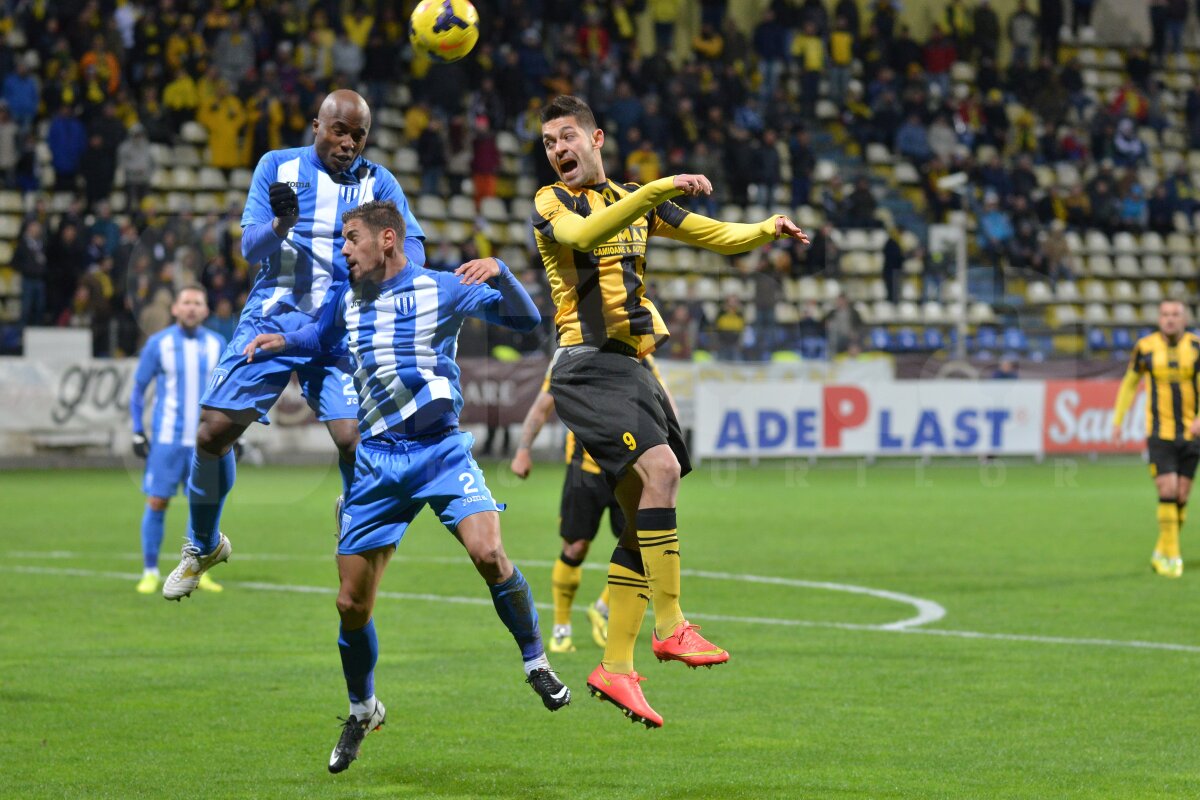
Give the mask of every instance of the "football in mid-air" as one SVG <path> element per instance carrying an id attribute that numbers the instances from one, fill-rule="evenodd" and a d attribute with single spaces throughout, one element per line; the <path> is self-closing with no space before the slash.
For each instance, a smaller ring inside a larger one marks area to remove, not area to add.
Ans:
<path id="1" fill-rule="evenodd" d="M 479 20 L 477 11 L 469 0 L 421 0 L 414 9 L 410 18 L 410 41 L 415 48 L 423 52 L 433 61 L 445 63 L 456 61 L 467 55 L 479 39 Z"/>

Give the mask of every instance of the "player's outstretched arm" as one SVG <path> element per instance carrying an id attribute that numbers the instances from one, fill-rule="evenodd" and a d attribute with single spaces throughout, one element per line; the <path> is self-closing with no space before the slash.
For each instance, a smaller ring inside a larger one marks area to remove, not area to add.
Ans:
<path id="1" fill-rule="evenodd" d="M 758 223 L 729 223 L 716 220 L 694 213 L 686 213 L 677 224 L 673 224 L 666 214 L 659 214 L 660 222 L 650 234 L 670 238 L 726 255 L 732 255 L 749 251 L 768 243 L 783 238 L 791 238 L 808 245 L 810 239 L 791 219 L 783 215 L 775 215 Z"/>
<path id="2" fill-rule="evenodd" d="M 466 262 L 455 270 L 454 274 L 460 276 L 460 282 L 466 289 L 460 301 L 459 309 L 462 313 L 483 319 L 489 323 L 523 332 L 533 331 L 541 321 L 541 316 L 535 304 L 519 281 L 504 262 L 495 258 L 484 258 Z M 494 278 L 497 282 L 497 290 L 492 289 L 485 283 Z"/>
<path id="3" fill-rule="evenodd" d="M 527 478 L 531 471 L 533 463 L 530 453 L 532 445 L 554 407 L 554 397 L 547 391 L 541 391 L 529 409 L 523 422 L 518 447 L 510 465 L 511 471 L 522 479 Z"/>
<path id="4" fill-rule="evenodd" d="M 589 252 L 609 239 L 636 219 L 664 201 L 680 195 L 695 196 L 711 194 L 712 185 L 704 175 L 678 175 L 659 179 L 643 186 L 612 204 L 594 211 L 585 218 L 564 207 L 551 187 L 540 190 L 535 199 L 536 212 L 545 222 L 537 227 L 540 232 L 569 247 L 582 252 Z"/>

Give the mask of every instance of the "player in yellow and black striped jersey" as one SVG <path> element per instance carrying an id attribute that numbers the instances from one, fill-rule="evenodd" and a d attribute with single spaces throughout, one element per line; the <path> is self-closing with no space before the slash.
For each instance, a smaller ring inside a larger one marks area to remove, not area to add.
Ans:
<path id="1" fill-rule="evenodd" d="M 616 496 L 627 517 L 633 517 L 612 556 L 609 569 L 610 615 L 605 657 L 589 678 L 590 689 L 648 726 L 661 726 L 663 720 L 646 702 L 633 667 L 633 651 L 648 601 L 654 604 L 655 624 L 651 647 L 659 660 L 677 660 L 694 667 L 725 663 L 729 654 L 705 639 L 685 618 L 679 603 L 680 561 L 675 509 L 679 479 L 691 469 L 682 431 L 661 387 L 636 361 L 670 337 L 666 326 L 644 289 L 649 238 L 664 236 L 726 254 L 745 252 L 785 236 L 807 242 L 807 236 L 786 216 L 778 215 L 754 224 L 723 223 L 684 210 L 669 201 L 676 196 L 711 194 L 712 185 L 704 175 L 676 175 L 640 186 L 609 181 L 600 154 L 605 139 L 589 107 L 576 97 L 559 96 L 541 111 L 544 152 L 561 180 L 536 192 L 533 221 L 536 242 L 549 277 L 561 354 L 552 372 L 550 389 L 560 418 L 578 437 L 615 486 Z"/>
<path id="2" fill-rule="evenodd" d="M 582 567 L 607 509 L 612 534 L 619 538 L 625 525 L 624 515 L 602 470 L 572 432 L 568 430 L 565 445 L 566 470 L 560 503 L 559 534 L 563 541 L 560 553 L 552 571 L 554 625 L 548 648 L 553 652 L 571 652 L 575 650 L 572 639 L 571 608 L 582 579 Z M 547 369 L 541 389 L 524 420 L 519 444 L 511 464 L 513 473 L 524 480 L 532 470 L 531 446 L 554 408 L 554 399 L 549 390 L 551 373 L 557 353 Z M 600 597 L 586 609 L 593 639 L 602 649 L 607 639 L 608 593 L 607 585 Z M 642 363 L 665 389 L 666 385 L 652 356 L 647 355 Z"/>
<path id="3" fill-rule="evenodd" d="M 1135 346 L 1117 398 L 1113 421 L 1114 427 L 1118 432 L 1144 375 L 1147 383 L 1147 445 L 1151 474 L 1155 482 L 1159 500 L 1157 513 L 1159 536 L 1151 561 L 1152 569 L 1167 577 L 1181 577 L 1183 565 L 1180 550 L 1179 535 L 1186 516 L 1186 506 L 1200 457 L 1200 359 L 1200 338 L 1186 330 L 1186 310 L 1179 301 L 1164 301 L 1159 307 L 1159 330 L 1139 340 Z"/>

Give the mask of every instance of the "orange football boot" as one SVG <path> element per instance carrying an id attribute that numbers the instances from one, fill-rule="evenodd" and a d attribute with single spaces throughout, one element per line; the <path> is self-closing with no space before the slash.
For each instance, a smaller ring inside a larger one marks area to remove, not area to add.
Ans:
<path id="1" fill-rule="evenodd" d="M 698 633 L 699 626 L 691 624 L 685 620 L 665 639 L 660 640 L 655 632 L 652 637 L 652 649 L 656 657 L 661 661 L 677 660 L 693 668 L 704 666 L 710 668 L 714 665 L 727 662 L 729 658 L 728 652 L 710 642 Z"/>
<path id="2" fill-rule="evenodd" d="M 645 679 L 635 671 L 628 674 L 612 673 L 605 670 L 602 664 L 596 667 L 589 677 L 587 683 L 591 693 L 602 701 L 607 701 L 622 709 L 626 716 L 634 723 L 641 722 L 648 728 L 662 728 L 663 718 L 652 709 L 647 702 L 638 684 Z"/>

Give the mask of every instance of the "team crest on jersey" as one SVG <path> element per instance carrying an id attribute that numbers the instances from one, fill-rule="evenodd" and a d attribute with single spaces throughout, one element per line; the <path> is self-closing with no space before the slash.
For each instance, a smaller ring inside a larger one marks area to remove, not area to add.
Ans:
<path id="1" fill-rule="evenodd" d="M 342 201 L 348 204 L 352 204 L 356 202 L 359 194 L 359 186 L 355 185 L 344 185 L 340 187 L 339 191 Z"/>
<path id="2" fill-rule="evenodd" d="M 411 292 L 407 292 L 396 296 L 396 303 L 397 313 L 403 315 L 411 315 L 415 310 L 415 293 Z"/>

